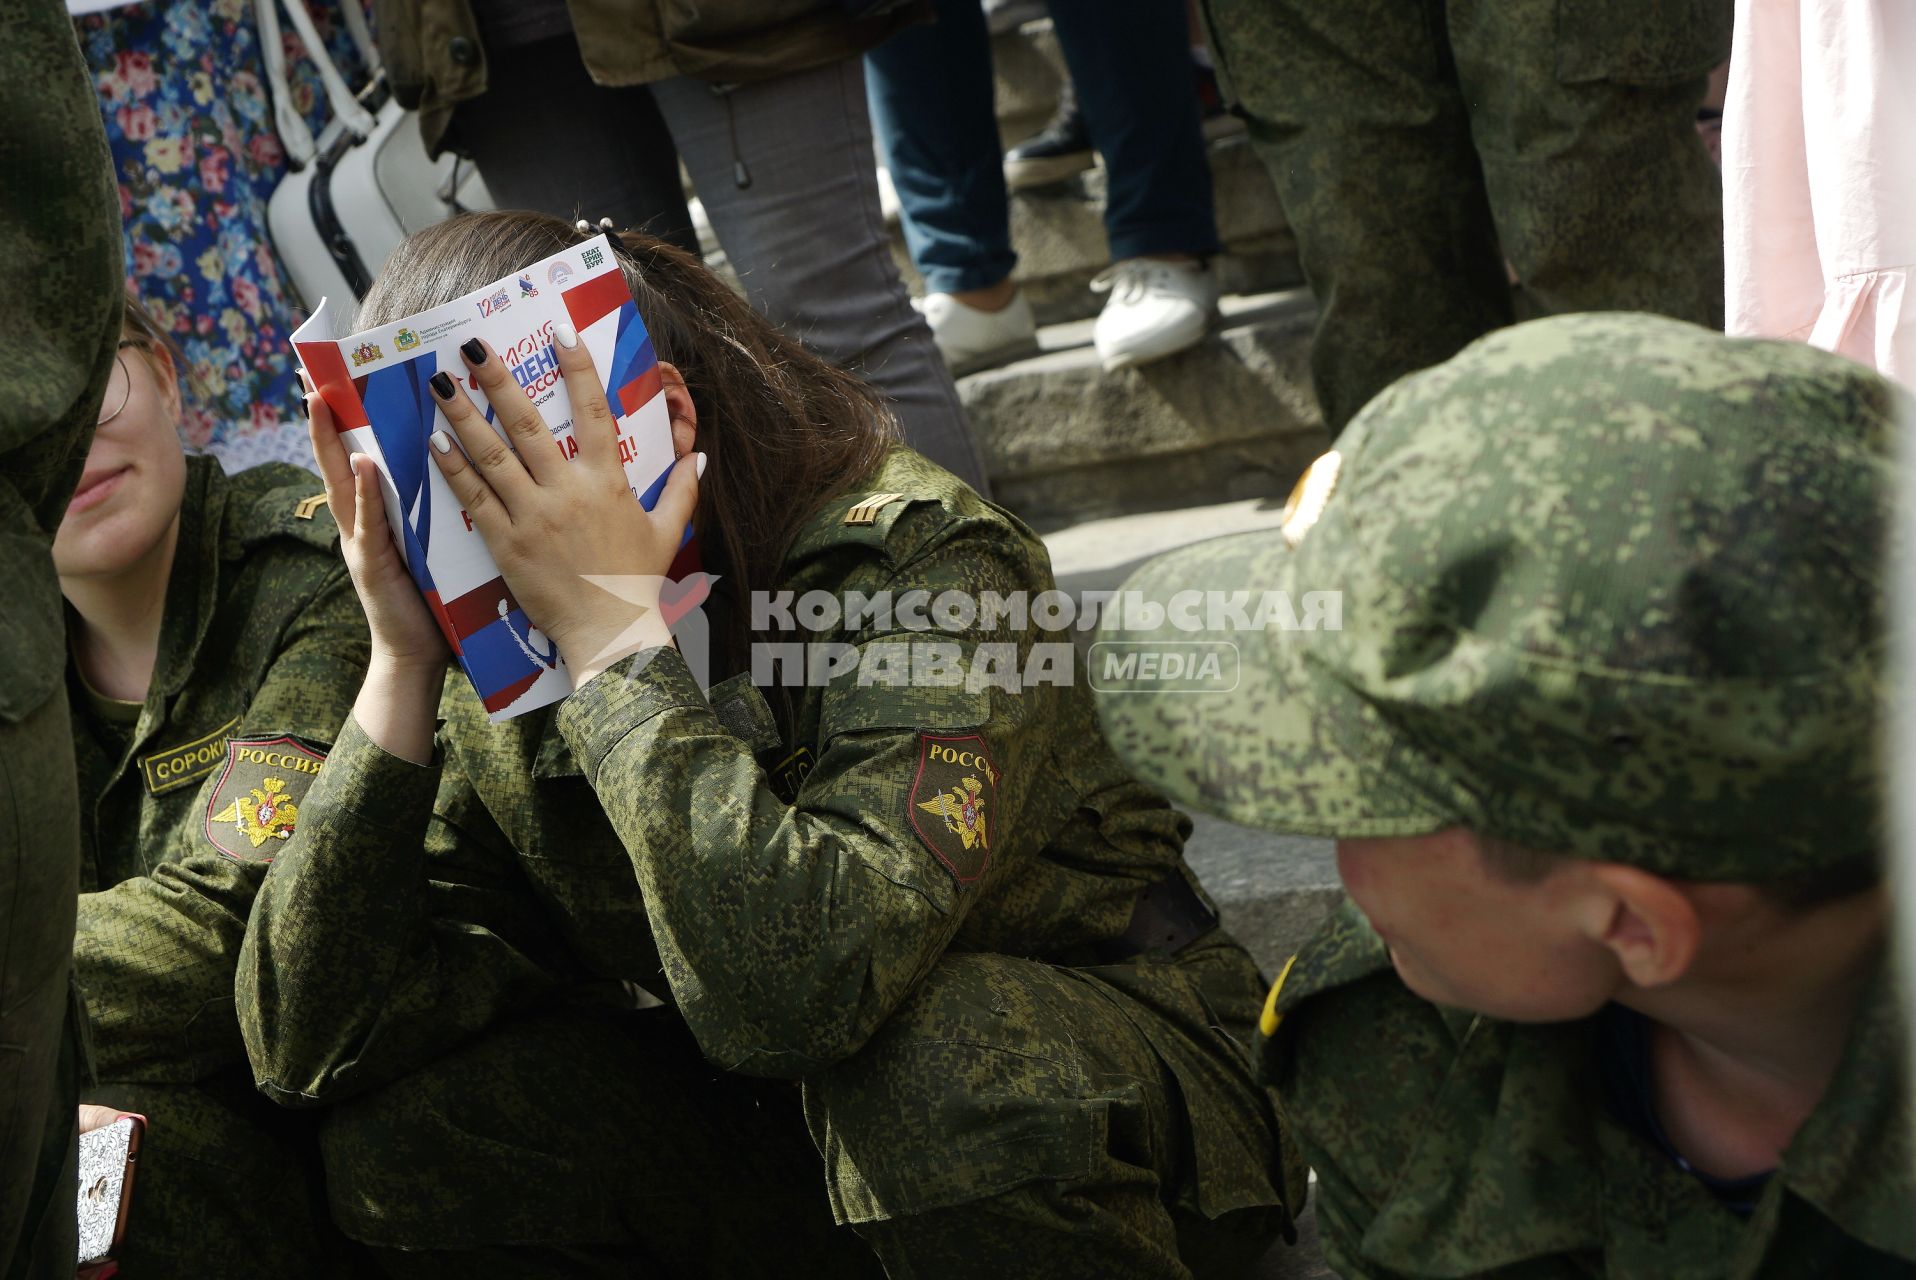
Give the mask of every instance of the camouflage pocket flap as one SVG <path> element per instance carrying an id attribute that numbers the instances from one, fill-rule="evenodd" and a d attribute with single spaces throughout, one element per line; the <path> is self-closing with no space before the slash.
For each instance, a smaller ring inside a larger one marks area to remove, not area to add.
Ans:
<path id="1" fill-rule="evenodd" d="M 884 729 L 932 731 L 975 728 L 986 723 L 993 713 L 989 689 L 965 687 L 963 667 L 958 669 L 957 683 L 940 682 L 949 677 L 923 669 L 914 671 L 912 645 L 933 642 L 937 637 L 890 637 L 859 646 L 860 666 L 834 678 L 824 692 L 820 732 L 826 742 L 839 734 Z"/>
<path id="2" fill-rule="evenodd" d="M 708 701 L 723 727 L 756 753 L 770 750 L 780 745 L 782 740 L 770 707 L 761 691 L 753 684 L 751 673 L 742 673 L 712 686 L 708 693 Z"/>

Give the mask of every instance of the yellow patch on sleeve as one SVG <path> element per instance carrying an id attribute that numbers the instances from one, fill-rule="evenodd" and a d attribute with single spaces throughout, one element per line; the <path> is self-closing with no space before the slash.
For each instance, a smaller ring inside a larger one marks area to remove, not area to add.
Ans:
<path id="1" fill-rule="evenodd" d="M 192 741 L 160 750 L 140 758 L 138 762 L 148 794 L 159 795 L 195 783 L 218 768 L 226 759 L 226 738 L 241 722 L 235 716 L 225 724 Z"/>

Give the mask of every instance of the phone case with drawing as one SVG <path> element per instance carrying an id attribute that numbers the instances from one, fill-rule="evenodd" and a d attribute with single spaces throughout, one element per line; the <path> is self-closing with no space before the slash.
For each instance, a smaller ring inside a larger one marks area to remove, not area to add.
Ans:
<path id="1" fill-rule="evenodd" d="M 146 1122 L 145 1117 L 126 1113 L 109 1124 L 79 1136 L 78 1221 L 79 1235 L 78 1264 L 84 1266 L 102 1261 L 113 1253 L 124 1235 L 140 1147 Z"/>

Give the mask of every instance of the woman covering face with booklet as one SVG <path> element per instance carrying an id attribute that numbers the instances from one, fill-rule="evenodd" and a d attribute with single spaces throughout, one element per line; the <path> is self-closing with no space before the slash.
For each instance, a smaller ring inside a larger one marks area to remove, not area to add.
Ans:
<path id="1" fill-rule="evenodd" d="M 678 463 L 650 512 L 622 475 L 599 376 L 569 327 L 553 334 L 579 449 L 568 461 L 495 352 L 474 341 L 464 362 L 497 416 L 496 433 L 450 376 L 434 380 L 443 421 L 429 454 L 481 533 L 518 602 L 571 667 L 576 691 L 560 705 L 493 726 L 464 678 L 445 679 L 447 646 L 393 547 L 371 460 L 348 458 L 322 399 L 310 397 L 315 450 L 375 640 L 365 686 L 254 912 L 236 994 L 259 1087 L 286 1106 L 330 1105 L 323 1141 L 332 1211 L 344 1230 L 404 1272 L 621 1275 L 647 1260 L 674 1274 L 1173 1275 L 1219 1273 L 1264 1251 L 1301 1200 L 1301 1169 L 1284 1185 L 1273 1099 L 1252 1083 L 1245 1045 L 1264 991 L 1254 963 L 1218 924 L 1180 853 L 1189 823 L 1123 770 L 1102 739 L 1079 667 L 1030 682 L 1045 635 L 1028 616 L 1007 620 L 825 609 L 810 631 L 768 600 L 1035 597 L 1054 588 L 1044 548 L 1024 525 L 906 448 L 875 393 L 774 330 L 688 254 L 628 235 L 619 264 L 656 347 Z M 572 226 L 535 214 L 463 215 L 412 238 L 391 260 L 358 316 L 360 328 L 399 321 L 581 242 Z M 701 606 L 712 684 L 702 689 L 663 618 L 688 603 L 664 579 L 690 521 L 712 586 Z M 766 678 L 768 653 L 836 653 L 817 679 Z M 936 645 L 943 675 L 913 664 Z"/>

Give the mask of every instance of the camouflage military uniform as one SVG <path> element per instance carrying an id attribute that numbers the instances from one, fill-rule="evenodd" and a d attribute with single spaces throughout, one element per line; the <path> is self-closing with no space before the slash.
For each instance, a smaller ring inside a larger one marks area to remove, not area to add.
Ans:
<path id="1" fill-rule="evenodd" d="M 1282 1095 L 1318 1178 L 1317 1221 L 1333 1269 L 1348 1277 L 1424 1276 L 1619 1277 L 1722 1276 L 1766 1280 L 1813 1276 L 1865 1278 L 1915 1275 L 1916 1112 L 1900 1083 L 1905 1037 L 1884 971 L 1852 1027 L 1837 1074 L 1747 1223 L 1598 1104 L 1596 1020 L 1546 1025 L 1514 1024 L 1438 1007 L 1411 994 L 1395 974 L 1382 941 L 1348 902 L 1295 962 L 1274 1004 L 1275 1035 L 1264 1042 L 1265 1068 Z"/>
<path id="2" fill-rule="evenodd" d="M 855 1274 L 873 1263 L 832 1221 L 857 1227 L 896 1276 L 1213 1274 L 1260 1252 L 1285 1226 L 1275 1121 L 1244 1054 L 1260 981 L 1243 949 L 1217 928 L 1180 857 L 1186 821 L 1126 775 L 1101 742 L 1085 688 L 861 687 L 853 674 L 797 690 L 787 732 L 745 677 L 702 694 L 676 648 L 629 659 L 546 715 L 494 727 L 456 676 L 444 705 L 443 768 L 418 768 L 381 754 L 350 721 L 309 799 L 300 830 L 263 889 L 240 969 L 241 1022 L 262 1088 L 290 1105 L 335 1101 L 323 1138 L 336 1219 L 359 1240 L 414 1249 L 492 1248 L 503 1273 L 559 1275 L 586 1263 L 554 1245 L 592 1246 L 615 1273 L 642 1256 L 694 1275 Z M 800 533 L 779 586 L 796 591 L 1044 591 L 1051 577 L 1036 537 L 918 456 L 899 450 L 859 493 L 828 504 Z M 878 626 L 819 634 L 909 662 L 909 644 L 954 636 Z M 594 984 L 639 983 L 674 1007 L 627 1013 L 590 1004 Z M 463 1264 L 413 1252 L 406 1270 Z M 1006 632 L 1025 651 L 1036 633 Z"/>
<path id="3" fill-rule="evenodd" d="M 64 647 L 60 594 L 48 548 L 80 473 L 114 354 L 121 312 L 119 225 L 102 125 L 64 7 L 53 0 L 20 0 L 0 8 L 0 298 L 0 568 L 6 604 L 0 610 L 0 1275 L 71 1275 L 75 1255 L 72 1157 L 80 1053 L 67 1021 L 77 838 L 66 704 L 58 694 Z"/>
<path id="4" fill-rule="evenodd" d="M 154 1275 L 310 1274 L 325 1267 L 328 1236 L 313 1125 L 256 1095 L 233 1013 L 233 974 L 254 895 L 358 689 L 368 656 L 367 629 L 350 580 L 332 549 L 337 535 L 315 476 L 277 463 L 227 478 L 212 458 L 192 458 L 153 680 L 143 707 L 97 696 L 70 668 L 83 853 L 74 967 L 88 1012 L 97 1081 L 82 1098 L 142 1114 L 150 1121 L 126 1244 L 117 1256 L 129 1270 Z M 271 800 L 277 812 L 262 825 L 254 787 Z"/>
<path id="5" fill-rule="evenodd" d="M 1585 310 L 1649 310 L 1720 328 L 1724 317 L 1720 178 L 1693 127 L 1709 70 L 1729 56 L 1729 0 L 1204 0 L 1220 76 L 1250 121 L 1252 137 L 1276 184 L 1321 312 L 1312 359 L 1317 394 L 1333 434 L 1396 377 L 1446 359 L 1480 334 L 1514 319 L 1503 259 L 1513 263 L 1529 304 L 1540 314 Z"/>
<path id="6" fill-rule="evenodd" d="M 1487 337 L 1447 364 L 1399 382 L 1371 404 L 1306 480 L 1281 532 L 1216 540 L 1156 560 L 1126 586 L 1146 599 L 1188 589 L 1342 590 L 1341 629 L 1235 632 L 1243 676 L 1230 701 L 1153 697 L 1145 679 L 1100 700 L 1112 745 L 1147 779 L 1246 825 L 1336 837 L 1415 836 L 1461 826 L 1530 849 L 1626 864 L 1678 879 L 1783 884 L 1873 862 L 1882 848 L 1883 584 L 1899 404 L 1890 385 L 1859 365 L 1797 344 L 1737 341 L 1655 316 L 1579 315 L 1535 322 Z M 1604 1102 L 1597 1050 L 1601 1019 L 1525 1026 L 1437 1006 L 1410 993 L 1363 916 L 1347 904 L 1281 976 L 1261 1023 L 1260 1064 L 1318 1175 L 1317 1221 L 1332 1264 L 1344 1276 L 1845 1276 L 1912 1275 L 1916 1255 L 1916 1127 L 1888 974 L 1880 974 L 1852 1021 L 1838 1073 L 1744 1218 Z"/>

